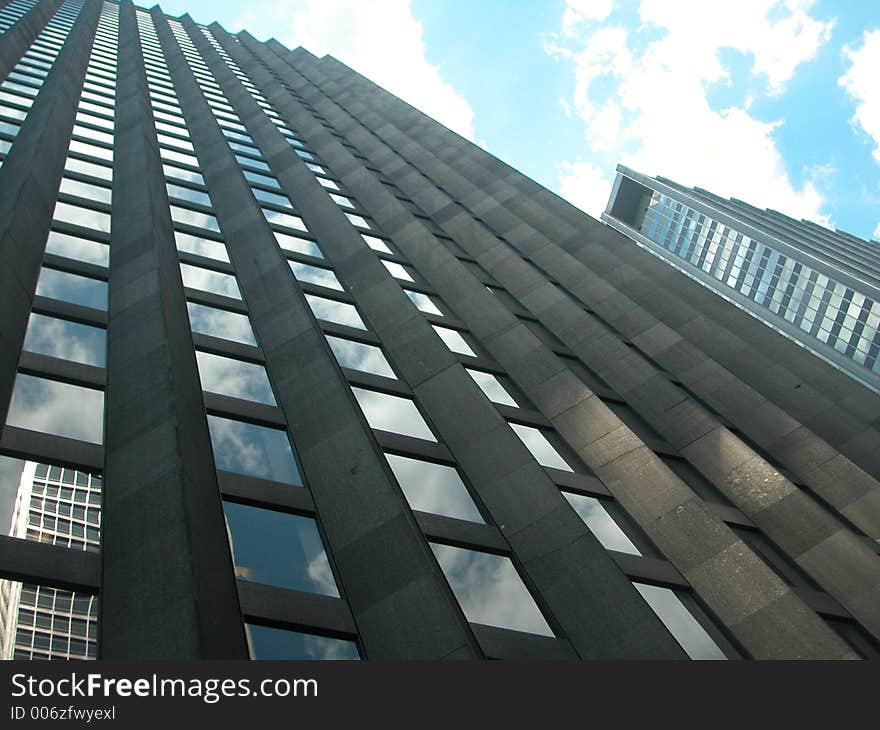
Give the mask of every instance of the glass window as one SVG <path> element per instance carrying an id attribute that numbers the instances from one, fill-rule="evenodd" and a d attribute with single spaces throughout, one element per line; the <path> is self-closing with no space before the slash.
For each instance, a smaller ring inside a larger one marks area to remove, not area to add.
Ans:
<path id="1" fill-rule="evenodd" d="M 344 288 L 331 270 L 294 261 L 288 261 L 290 267 L 296 279 L 300 281 L 317 285 L 344 292 Z"/>
<path id="2" fill-rule="evenodd" d="M 197 333 L 238 342 L 250 345 L 256 345 L 256 340 L 247 316 L 187 301 L 188 312 L 192 331 Z"/>
<path id="3" fill-rule="evenodd" d="M 569 471 L 574 471 L 558 453 L 547 438 L 539 429 L 514 423 L 509 425 L 539 463 L 543 466 Z"/>
<path id="4" fill-rule="evenodd" d="M 37 295 L 43 296 L 97 309 L 106 310 L 107 306 L 107 286 L 106 282 L 53 269 L 42 267 L 36 290 Z"/>
<path id="5" fill-rule="evenodd" d="M 345 213 L 346 216 L 351 223 L 355 226 L 367 229 L 371 228 L 367 221 L 361 216 L 349 213 Z"/>
<path id="6" fill-rule="evenodd" d="M 307 232 L 307 228 L 301 218 L 297 216 L 263 208 L 262 209 L 264 216 L 269 223 Z"/>
<path id="7" fill-rule="evenodd" d="M 108 233 L 110 232 L 110 224 L 111 218 L 109 214 L 80 206 L 61 202 L 57 202 L 55 206 L 53 216 L 53 220 L 65 222 Z"/>
<path id="8" fill-rule="evenodd" d="M 396 378 L 396 375 L 379 347 L 374 346 L 334 336 L 326 335 L 327 340 L 335 356 L 341 367 L 348 368 L 391 378 Z"/>
<path id="9" fill-rule="evenodd" d="M 382 263 L 390 274 L 395 278 L 411 282 L 415 282 L 413 278 L 405 267 L 398 263 L 381 259 Z"/>
<path id="10" fill-rule="evenodd" d="M 199 351 L 196 354 L 201 383 L 204 390 L 228 396 L 250 400 L 271 405 L 277 405 L 265 368 L 261 365 Z"/>
<path id="11" fill-rule="evenodd" d="M 251 187 L 252 191 L 256 199 L 263 202 L 280 206 L 286 208 L 292 208 L 291 201 L 285 196 L 266 191 L 256 187 Z"/>
<path id="12" fill-rule="evenodd" d="M 100 391 L 19 373 L 16 377 L 7 423 L 13 426 L 59 436 L 101 444 L 103 440 L 103 407 L 104 393 Z"/>
<path id="13" fill-rule="evenodd" d="M 409 298 L 421 312 L 442 316 L 443 314 L 431 298 L 431 297 L 425 294 L 404 289 L 404 291 Z"/>
<path id="14" fill-rule="evenodd" d="M 77 140 L 70 141 L 69 151 L 109 161 L 113 160 L 113 151 L 109 149 Z"/>
<path id="15" fill-rule="evenodd" d="M 598 499 L 585 495 L 561 492 L 593 534 L 606 549 L 641 556 L 640 552 L 604 508 Z"/>
<path id="16" fill-rule="evenodd" d="M 212 271 L 201 267 L 181 263 L 180 267 L 184 286 L 238 299 L 242 299 L 235 277 L 230 275 Z"/>
<path id="17" fill-rule="evenodd" d="M 480 523 L 484 522 L 457 470 L 453 467 L 437 464 L 399 455 L 385 454 L 386 458 L 412 509 Z"/>
<path id="18" fill-rule="evenodd" d="M 493 402 L 514 407 L 518 407 L 517 403 L 504 388 L 498 378 L 491 374 L 469 368 L 465 368 L 468 373 L 487 397 Z"/>
<path id="19" fill-rule="evenodd" d="M 719 647 L 671 589 L 642 583 L 634 582 L 635 587 L 692 660 L 722 660 L 727 658 Z"/>
<path id="20" fill-rule="evenodd" d="M 506 557 L 431 542 L 431 547 L 468 621 L 530 633 L 548 636 L 554 635 L 537 605 L 516 570 L 511 560 Z"/>
<path id="21" fill-rule="evenodd" d="M 329 195 L 334 202 L 341 206 L 350 208 L 354 209 L 356 207 L 350 199 L 344 196 L 336 194 L 330 193 Z"/>
<path id="22" fill-rule="evenodd" d="M 110 181 L 112 178 L 112 168 L 107 166 L 70 157 L 68 157 L 65 163 L 65 171 L 77 172 L 83 174 Z"/>
<path id="23" fill-rule="evenodd" d="M 106 359 L 106 330 L 84 325 L 53 317 L 32 313 L 29 320 L 23 350 L 104 368 Z"/>
<path id="24" fill-rule="evenodd" d="M 163 171 L 166 177 L 172 179 L 201 185 L 205 184 L 204 178 L 199 173 L 188 170 L 167 164 L 163 164 Z"/>
<path id="25" fill-rule="evenodd" d="M 217 219 L 212 215 L 180 207 L 175 205 L 170 206 L 172 220 L 177 223 L 184 224 L 218 232 L 220 232 L 220 228 Z"/>
<path id="26" fill-rule="evenodd" d="M 217 469 L 298 486 L 302 486 L 302 481 L 285 431 L 250 424 L 240 421 L 209 415 L 208 420 L 216 465 Z"/>
<path id="27" fill-rule="evenodd" d="M 267 172 L 271 172 L 270 167 L 265 162 L 241 155 L 236 154 L 235 158 L 239 163 L 241 165 L 250 167 Z M 244 145 L 229 144 L 233 149 L 245 147 Z M 258 152 L 255 149 L 254 152 Z"/>
<path id="28" fill-rule="evenodd" d="M 322 320 L 363 330 L 367 329 L 360 317 L 355 306 L 345 303 L 310 294 L 305 294 L 306 300 L 316 318 Z"/>
<path id="29" fill-rule="evenodd" d="M 436 439 L 422 416 L 413 400 L 405 398 L 356 387 L 351 387 L 371 428 L 400 434 L 432 441 Z"/>
<path id="30" fill-rule="evenodd" d="M 170 197 L 180 199 L 209 207 L 211 207 L 211 201 L 209 196 L 206 192 L 200 191 L 184 186 L 177 185 L 170 183 L 166 183 L 166 188 L 167 192 Z"/>
<path id="31" fill-rule="evenodd" d="M 320 185 L 328 189 L 335 190 L 340 190 L 338 184 L 332 180 L 315 176 Z"/>
<path id="32" fill-rule="evenodd" d="M 282 249 L 311 256 L 318 258 L 324 258 L 321 250 L 316 242 L 276 231 L 273 230 L 273 234 L 277 242 Z"/>
<path id="33" fill-rule="evenodd" d="M 303 633 L 290 630 L 274 628 L 252 624 L 245 625 L 252 660 L 358 660 L 360 657 L 355 642 Z"/>
<path id="34" fill-rule="evenodd" d="M 67 178 L 63 178 L 60 187 L 60 192 L 80 197 L 107 204 L 111 204 L 111 189 L 106 187 L 99 186 Z"/>
<path id="35" fill-rule="evenodd" d="M 387 244 L 381 239 L 376 237 L 361 233 L 360 235 L 370 248 L 381 253 L 393 254 L 393 252 Z"/>
<path id="36" fill-rule="evenodd" d="M 221 242 L 198 237 L 175 230 L 174 235 L 178 251 L 186 252 L 225 262 L 229 262 L 229 257 L 225 244 Z"/>
<path id="37" fill-rule="evenodd" d="M 280 184 L 276 178 L 271 176 L 265 175 L 249 170 L 243 170 L 244 177 L 250 182 L 261 184 L 278 189 L 281 189 Z"/>
<path id="38" fill-rule="evenodd" d="M 456 330 L 436 325 L 431 325 L 434 330 L 452 352 L 469 356 L 476 357 L 476 353 L 471 348 L 461 334 Z"/>
<path id="39" fill-rule="evenodd" d="M 230 546 L 237 579 L 337 597 L 339 593 L 315 521 L 311 518 L 224 501 L 223 506 L 229 532 Z"/>
<path id="40" fill-rule="evenodd" d="M 105 244 L 54 231 L 51 231 L 47 239 L 46 252 L 64 257 L 107 267 L 109 264 L 109 246 Z"/>

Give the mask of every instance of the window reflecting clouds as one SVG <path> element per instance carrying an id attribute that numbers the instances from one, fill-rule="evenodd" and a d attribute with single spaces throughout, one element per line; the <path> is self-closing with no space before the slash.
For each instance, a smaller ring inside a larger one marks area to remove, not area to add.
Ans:
<path id="1" fill-rule="evenodd" d="M 197 351 L 196 355 L 201 382 L 204 390 L 220 394 L 254 401 L 271 405 L 276 404 L 267 373 L 263 366 L 235 359 Z"/>
<path id="2" fill-rule="evenodd" d="M 296 279 L 300 281 L 325 287 L 344 292 L 344 288 L 332 271 L 324 268 L 301 263 L 293 261 L 288 261 L 289 265 Z"/>
<path id="3" fill-rule="evenodd" d="M 100 444 L 103 440 L 103 392 L 19 373 L 16 377 L 7 423 L 12 426 Z"/>
<path id="4" fill-rule="evenodd" d="M 84 207 L 61 202 L 57 202 L 53 214 L 54 220 L 68 223 L 108 233 L 110 232 L 110 214 L 94 210 Z"/>
<path id="5" fill-rule="evenodd" d="M 432 441 L 436 439 L 415 404 L 411 399 L 400 397 L 356 387 L 351 387 L 371 428 L 400 434 Z"/>
<path id="6" fill-rule="evenodd" d="M 492 402 L 510 406 L 517 407 L 517 403 L 504 388 L 498 378 L 491 374 L 476 370 L 466 368 L 467 373 L 469 374 L 483 392 Z"/>
<path id="7" fill-rule="evenodd" d="M 339 593 L 315 521 L 301 516 L 224 501 L 223 507 L 229 532 L 230 545 L 237 579 L 337 597 Z"/>
<path id="8" fill-rule="evenodd" d="M 346 339 L 327 335 L 326 338 L 340 366 L 391 378 L 396 378 L 395 374 L 380 348 Z"/>
<path id="9" fill-rule="evenodd" d="M 411 282 L 415 281 L 407 269 L 402 264 L 381 259 L 381 262 L 392 276 L 395 278 Z"/>
<path id="10" fill-rule="evenodd" d="M 187 306 L 191 327 L 193 332 L 256 346 L 256 340 L 247 316 L 187 301 Z"/>
<path id="11" fill-rule="evenodd" d="M 221 242 L 198 237 L 175 230 L 174 235 L 178 250 L 225 262 L 229 262 L 229 257 L 225 244 Z"/>
<path id="12" fill-rule="evenodd" d="M 241 294 L 234 276 L 209 270 L 202 267 L 185 264 L 180 264 L 182 279 L 185 286 L 241 300 Z"/>
<path id="13" fill-rule="evenodd" d="M 446 545 L 431 543 L 431 547 L 468 621 L 546 636 L 554 635 L 538 607 L 509 558 Z"/>
<path id="14" fill-rule="evenodd" d="M 109 245 L 57 232 L 51 231 L 47 240 L 45 252 L 89 263 L 104 266 L 109 266 Z"/>
<path id="15" fill-rule="evenodd" d="M 393 252 L 383 240 L 376 237 L 361 233 L 360 235 L 370 248 L 381 253 L 392 254 Z"/>
<path id="16" fill-rule="evenodd" d="M 282 249 L 311 256 L 318 258 L 324 258 L 322 251 L 316 242 L 289 235 L 273 230 L 273 234 L 277 242 Z"/>
<path id="17" fill-rule="evenodd" d="M 269 223 L 307 232 L 308 229 L 301 218 L 291 214 L 283 213 L 268 209 L 262 208 L 263 213 L 266 219 Z"/>
<path id="18" fill-rule="evenodd" d="M 245 624 L 252 659 L 261 660 L 358 660 L 360 657 L 355 642 L 251 624 Z"/>
<path id="19" fill-rule="evenodd" d="M 36 291 L 38 295 L 103 310 L 107 310 L 107 284 L 103 281 L 43 267 L 40 274 Z"/>
<path id="20" fill-rule="evenodd" d="M 484 522 L 463 481 L 454 467 L 442 465 L 392 454 L 384 454 L 412 509 L 480 523 Z"/>
<path id="21" fill-rule="evenodd" d="M 216 218 L 212 215 L 207 214 L 173 205 L 170 208 L 172 220 L 177 223 L 184 224 L 209 230 L 216 232 L 220 232 L 219 224 Z"/>
<path id="22" fill-rule="evenodd" d="M 104 368 L 106 357 L 106 330 L 84 325 L 53 317 L 32 313 L 29 320 L 23 350 Z"/>
<path id="23" fill-rule="evenodd" d="M 208 415 L 208 420 L 216 465 L 217 469 L 243 474 L 249 476 L 301 486 L 302 482 L 285 431 L 253 425 L 240 421 Z"/>
<path id="24" fill-rule="evenodd" d="M 561 492 L 563 495 L 579 515 L 590 531 L 606 549 L 618 551 L 635 555 L 642 555 L 639 551 L 604 508 L 598 499 L 584 495 L 565 492 Z"/>
<path id="25" fill-rule="evenodd" d="M 345 303 L 306 293 L 305 297 L 315 317 L 319 319 L 363 330 L 367 329 L 360 317 L 355 306 Z"/>
<path id="26" fill-rule="evenodd" d="M 569 471 L 574 471 L 558 453 L 546 437 L 539 429 L 518 424 L 511 423 L 510 426 L 538 462 L 543 466 Z"/>
<path id="27" fill-rule="evenodd" d="M 431 325 L 434 330 L 452 352 L 469 356 L 476 357 L 476 353 L 472 349 L 464 338 L 458 331 L 448 328 L 435 325 Z"/>
<path id="28" fill-rule="evenodd" d="M 671 589 L 652 585 L 634 582 L 633 584 L 652 609 L 683 648 L 691 659 L 700 660 L 722 660 L 727 658 L 719 647 Z"/>

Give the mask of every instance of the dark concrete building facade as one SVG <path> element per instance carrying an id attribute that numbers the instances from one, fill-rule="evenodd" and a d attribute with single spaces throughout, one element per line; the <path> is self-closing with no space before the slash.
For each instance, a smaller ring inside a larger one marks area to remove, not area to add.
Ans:
<path id="1" fill-rule="evenodd" d="M 28 518 L 41 529 L 0 538 L 0 577 L 38 606 L 15 612 L 17 656 L 58 657 L 56 619 L 80 596 L 93 596 L 94 655 L 102 658 L 623 659 L 851 659 L 876 657 L 880 631 L 878 399 L 871 391 L 335 60 L 150 10 L 108 0 L 10 3 L 0 42 L 0 283 L 5 294 L 0 337 L 0 497 L 15 497 L 24 470 L 47 477 Z M 101 485 L 100 548 L 69 538 L 77 533 L 77 473 Z M 53 591 L 53 606 L 39 610 L 44 589 Z"/>

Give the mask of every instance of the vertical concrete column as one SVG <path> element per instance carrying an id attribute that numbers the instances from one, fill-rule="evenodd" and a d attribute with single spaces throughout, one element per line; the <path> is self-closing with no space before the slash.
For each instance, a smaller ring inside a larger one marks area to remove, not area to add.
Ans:
<path id="1" fill-rule="evenodd" d="M 106 659 L 236 659 L 248 656 L 185 300 L 156 135 L 149 101 L 133 4 L 128 0 L 120 6 L 119 46 L 110 261 L 107 387 L 105 411 L 105 463 L 103 514 L 103 565 L 99 654 Z"/>

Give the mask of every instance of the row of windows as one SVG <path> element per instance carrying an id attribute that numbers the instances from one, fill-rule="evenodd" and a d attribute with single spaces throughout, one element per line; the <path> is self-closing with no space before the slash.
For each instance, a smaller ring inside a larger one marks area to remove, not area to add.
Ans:
<path id="1" fill-rule="evenodd" d="M 8 30 L 29 11 L 36 5 L 38 0 L 14 0 L 0 10 L 0 37 Z"/>
<path id="2" fill-rule="evenodd" d="M 83 5 L 82 0 L 65 0 L 10 73 L 0 84 L 0 166 L 4 155 L 8 153 L 44 81 L 52 67 Z M 10 10 L 7 18 L 14 22 L 29 9 L 30 5 L 20 4 Z"/>
<path id="3" fill-rule="evenodd" d="M 654 192 L 641 229 L 642 234 L 678 257 L 689 262 L 722 283 L 858 363 L 880 373 L 880 334 L 880 304 L 861 293 L 762 243 L 747 237 L 726 226 L 667 196 Z"/>

